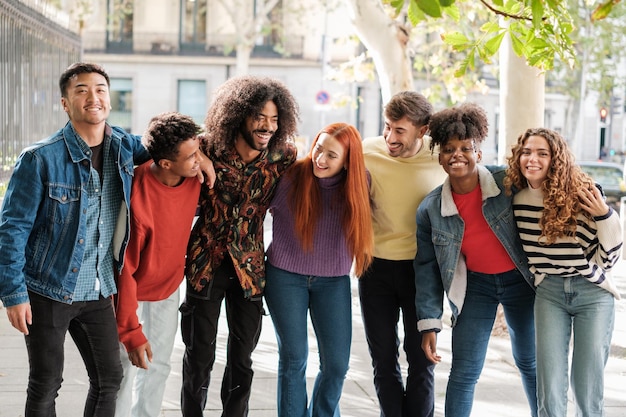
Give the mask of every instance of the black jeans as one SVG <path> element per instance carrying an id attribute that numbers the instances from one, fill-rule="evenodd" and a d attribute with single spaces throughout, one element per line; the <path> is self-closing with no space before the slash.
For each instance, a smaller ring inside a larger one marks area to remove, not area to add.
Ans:
<path id="1" fill-rule="evenodd" d="M 359 292 L 364 328 L 374 371 L 374 383 L 379 401 L 382 417 L 429 417 L 434 415 L 434 364 L 427 359 L 421 347 L 421 335 L 418 331 L 415 301 L 415 278 L 412 260 L 393 261 L 375 258 L 369 269 L 359 280 Z M 398 359 L 400 342 L 398 332 L 399 313 L 402 312 L 405 337 L 403 345 L 408 364 L 408 374 L 405 387 Z"/>
<path id="2" fill-rule="evenodd" d="M 89 389 L 83 416 L 98 417 L 114 417 L 116 399 L 123 373 L 120 360 L 120 347 L 112 302 L 111 298 L 102 298 L 96 301 L 76 302 L 70 305 L 58 302 L 29 291 L 30 302 L 33 316 L 32 324 L 29 328 L 29 335 L 25 336 L 29 359 L 30 370 L 25 411 L 25 417 L 56 417 L 55 400 L 61 387 L 64 364 L 64 343 L 66 335 L 69 332 L 83 358 L 89 378 Z"/>
<path id="3" fill-rule="evenodd" d="M 202 417 L 207 398 L 210 376 L 215 360 L 217 328 L 221 308 L 222 300 L 226 299 L 226 310 L 229 333 L 227 345 L 227 361 L 221 386 L 222 416 L 229 417 L 247 417 L 253 375 L 251 355 L 259 340 L 263 313 L 263 306 L 261 298 L 251 300 L 244 298 L 243 291 L 231 261 L 227 259 L 215 272 L 214 278 L 198 293 L 188 284 L 186 298 L 181 307 L 181 334 L 186 347 L 183 359 L 181 402 L 182 416 L 187 417 Z"/>

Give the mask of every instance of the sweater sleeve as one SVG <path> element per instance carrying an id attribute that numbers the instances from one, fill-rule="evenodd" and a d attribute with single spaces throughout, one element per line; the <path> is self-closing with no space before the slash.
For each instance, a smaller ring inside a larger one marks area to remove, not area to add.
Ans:
<path id="1" fill-rule="evenodd" d="M 141 256 L 142 249 L 146 240 L 145 234 L 141 227 L 132 220 L 131 228 L 132 232 L 127 247 L 124 266 L 118 278 L 118 292 L 116 298 L 116 316 L 119 339 L 124 345 L 127 351 L 131 352 L 148 341 L 142 331 L 142 327 L 137 316 L 138 301 L 137 292 L 137 283 L 134 275 L 138 268 Z"/>
<path id="2" fill-rule="evenodd" d="M 618 214 L 611 207 L 605 216 L 595 218 L 599 243 L 596 250 L 593 255 L 593 262 L 600 266 L 603 270 L 608 271 L 612 269 L 621 257 L 621 251 L 623 242 L 622 231 Z"/>

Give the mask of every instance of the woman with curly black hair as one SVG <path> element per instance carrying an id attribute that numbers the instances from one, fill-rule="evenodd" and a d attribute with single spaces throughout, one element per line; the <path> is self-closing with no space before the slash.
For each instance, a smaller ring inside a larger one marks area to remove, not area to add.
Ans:
<path id="1" fill-rule="evenodd" d="M 422 348 L 429 360 L 437 364 L 441 359 L 436 350 L 436 333 L 442 329 L 443 295 L 445 290 L 452 312 L 452 364 L 446 392 L 445 417 L 468 417 L 471 413 L 475 387 L 482 370 L 498 306 L 502 304 L 510 335 L 513 356 L 520 373 L 532 416 L 537 416 L 533 304 L 535 295 L 532 280 L 513 217 L 510 196 L 505 195 L 503 181 L 505 172 L 502 167 L 486 167 L 479 165 L 482 155 L 479 146 L 487 136 L 488 122 L 484 110 L 475 104 L 468 103 L 435 113 L 430 120 L 431 149 L 439 145 L 439 162 L 448 175 L 443 184 L 428 195 L 419 206 L 417 217 L 417 236 L 418 250 L 415 262 L 416 291 L 416 304 L 418 311 L 418 328 L 422 335 Z"/>
<path id="2" fill-rule="evenodd" d="M 229 332 L 226 367 L 222 382 L 223 416 L 242 417 L 247 415 L 253 373 L 251 356 L 259 338 L 263 312 L 262 295 L 265 284 L 263 226 L 265 215 L 280 177 L 296 159 L 296 150 L 292 140 L 296 133 L 298 118 L 298 105 L 288 89 L 276 79 L 244 76 L 230 79 L 217 89 L 205 122 L 206 136 L 201 148 L 213 162 L 217 178 L 215 188 L 202 186 L 200 196 L 200 214 L 191 234 L 187 252 L 186 274 L 187 280 L 186 298 L 180 309 L 182 337 L 186 347 L 183 362 L 182 412 L 184 417 L 201 416 L 206 402 L 211 370 L 215 361 L 217 325 L 222 303 L 225 298 Z"/>
<path id="3" fill-rule="evenodd" d="M 607 205 L 600 190 L 591 178 L 577 166 L 564 138 L 557 132 L 544 128 L 529 129 L 520 136 L 510 158 L 505 183 L 509 193 L 515 192 L 513 207 L 520 235 L 537 287 L 535 310 L 537 353 L 537 394 L 540 417 L 563 417 L 567 416 L 568 356 L 570 342 L 573 338 L 571 381 L 578 417 L 603 416 L 604 367 L 608 358 L 614 320 L 614 298 L 621 298 L 608 272 L 619 259 L 622 245 L 621 227 L 617 213 Z"/>

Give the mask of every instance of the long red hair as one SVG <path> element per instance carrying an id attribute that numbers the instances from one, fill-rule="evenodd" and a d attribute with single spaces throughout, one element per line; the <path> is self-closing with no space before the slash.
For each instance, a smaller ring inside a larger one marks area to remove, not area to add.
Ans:
<path id="1" fill-rule="evenodd" d="M 321 130 L 314 140 L 310 150 L 305 157 L 295 162 L 288 172 L 293 185 L 289 194 L 289 202 L 294 216 L 296 233 L 304 249 L 312 250 L 314 233 L 319 214 L 323 208 L 319 183 L 313 173 L 313 166 L 312 155 L 316 144 L 322 134 L 326 134 L 333 137 L 343 146 L 346 156 L 345 165 L 346 173 L 340 194 L 345 200 L 345 209 L 342 222 L 343 230 L 347 245 L 355 260 L 355 272 L 358 277 L 364 272 L 372 261 L 374 244 L 368 181 L 364 162 L 361 137 L 357 129 L 351 125 L 344 123 L 334 123 Z"/>

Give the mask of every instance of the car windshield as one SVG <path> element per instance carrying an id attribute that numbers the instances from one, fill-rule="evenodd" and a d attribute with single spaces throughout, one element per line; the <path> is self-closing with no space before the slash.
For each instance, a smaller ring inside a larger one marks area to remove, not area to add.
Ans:
<path id="1" fill-rule="evenodd" d="M 615 187 L 619 188 L 622 180 L 622 172 L 617 168 L 609 166 L 581 166 L 582 169 L 593 178 L 596 182 L 600 184 L 604 187 Z"/>

